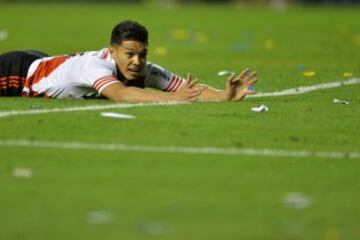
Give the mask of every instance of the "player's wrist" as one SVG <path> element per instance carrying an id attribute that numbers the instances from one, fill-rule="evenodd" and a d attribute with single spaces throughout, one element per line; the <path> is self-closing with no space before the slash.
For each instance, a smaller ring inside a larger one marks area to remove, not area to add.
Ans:
<path id="1" fill-rule="evenodd" d="M 231 96 L 224 90 L 218 92 L 218 97 L 219 101 L 231 101 Z"/>
<path id="2" fill-rule="evenodd" d="M 178 93 L 176 92 L 169 92 L 167 93 L 169 97 L 170 102 L 171 101 L 177 101 L 181 100 Z"/>

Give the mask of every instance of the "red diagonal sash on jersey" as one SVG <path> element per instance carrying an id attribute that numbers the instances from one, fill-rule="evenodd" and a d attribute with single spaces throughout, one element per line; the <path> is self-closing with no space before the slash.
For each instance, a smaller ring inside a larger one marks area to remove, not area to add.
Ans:
<path id="1" fill-rule="evenodd" d="M 31 86 L 39 82 L 42 78 L 47 77 L 57 68 L 69 58 L 69 56 L 58 56 L 45 61 L 41 62 L 35 71 L 30 77 L 26 79 L 24 87 L 24 89 L 28 89 L 28 92 L 23 92 L 24 97 L 25 96 L 34 96 L 38 95 L 38 94 L 32 91 Z"/>

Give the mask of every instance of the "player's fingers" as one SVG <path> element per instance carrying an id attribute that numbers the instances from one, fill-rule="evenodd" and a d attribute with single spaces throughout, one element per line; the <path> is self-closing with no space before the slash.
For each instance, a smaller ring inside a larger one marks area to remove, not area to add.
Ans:
<path id="1" fill-rule="evenodd" d="M 254 78 L 254 79 L 246 81 L 246 86 L 248 86 L 256 84 L 257 80 L 257 78 Z"/>
<path id="2" fill-rule="evenodd" d="M 257 74 L 257 72 L 253 71 L 245 78 L 249 80 L 256 78 Z"/>
<path id="3" fill-rule="evenodd" d="M 240 80 L 241 82 L 245 82 L 254 78 L 256 78 L 256 72 L 255 72 L 251 70 L 250 70 L 246 72 L 240 76 Z"/>
<path id="4" fill-rule="evenodd" d="M 194 94 L 201 93 L 201 88 L 199 87 L 193 87 L 195 88 L 191 88 L 187 89 L 187 93 L 190 94 Z"/>
<path id="5" fill-rule="evenodd" d="M 238 76 L 237 75 L 237 79 L 241 79 L 242 80 L 243 79 L 251 73 L 251 69 L 249 68 L 245 68 L 247 69 L 242 70 Z"/>
<path id="6" fill-rule="evenodd" d="M 200 97 L 201 93 L 202 92 L 198 89 L 189 93 L 188 94 L 188 99 L 198 99 Z"/>
<path id="7" fill-rule="evenodd" d="M 227 81 L 231 83 L 232 81 L 235 77 L 236 76 L 235 73 L 233 73 L 228 77 Z"/>
<path id="8" fill-rule="evenodd" d="M 188 84 L 189 89 L 190 88 L 191 88 L 195 86 L 198 82 L 198 80 L 196 79 L 192 81 Z"/>
<path id="9" fill-rule="evenodd" d="M 238 85 L 241 81 L 240 79 L 236 78 L 234 79 L 230 82 L 234 85 Z"/>
<path id="10" fill-rule="evenodd" d="M 193 97 L 188 99 L 188 101 L 195 102 L 195 101 L 199 101 L 199 97 L 197 96 L 198 97 Z"/>
<path id="11" fill-rule="evenodd" d="M 187 73 L 186 82 L 187 86 L 188 85 L 190 84 L 192 80 L 192 76 L 191 73 Z"/>

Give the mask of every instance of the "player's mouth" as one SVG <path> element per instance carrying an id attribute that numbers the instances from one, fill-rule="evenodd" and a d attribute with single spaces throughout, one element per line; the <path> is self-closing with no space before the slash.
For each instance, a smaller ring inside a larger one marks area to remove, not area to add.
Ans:
<path id="1" fill-rule="evenodd" d="M 137 77 L 140 76 L 141 72 L 142 72 L 142 68 L 128 68 L 128 72 L 132 75 Z"/>

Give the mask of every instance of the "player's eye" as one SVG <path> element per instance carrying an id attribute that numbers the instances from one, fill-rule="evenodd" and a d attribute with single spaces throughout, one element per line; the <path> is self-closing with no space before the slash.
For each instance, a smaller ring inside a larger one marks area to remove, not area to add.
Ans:
<path id="1" fill-rule="evenodd" d="M 126 52 L 127 57 L 131 58 L 132 57 L 134 56 L 134 53 L 130 52 Z"/>

